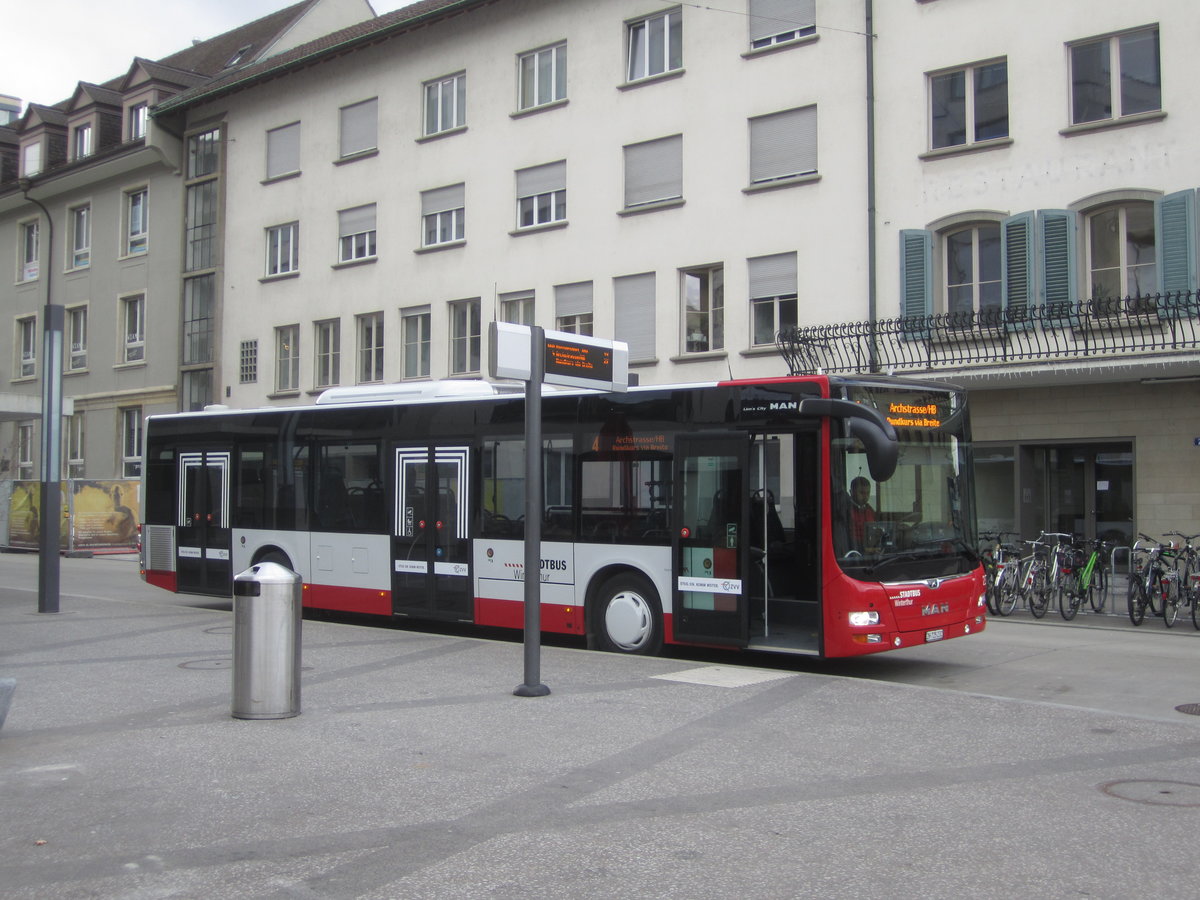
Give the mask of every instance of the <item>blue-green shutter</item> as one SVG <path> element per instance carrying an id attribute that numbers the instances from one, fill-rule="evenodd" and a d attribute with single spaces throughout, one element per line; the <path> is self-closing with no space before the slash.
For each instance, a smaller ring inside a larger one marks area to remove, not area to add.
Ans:
<path id="1" fill-rule="evenodd" d="M 1195 191 L 1190 189 L 1163 196 L 1155 201 L 1157 282 L 1156 291 L 1165 297 L 1159 308 L 1172 316 L 1184 311 L 1194 315 L 1196 307 L 1197 274 L 1196 270 Z"/>
<path id="2" fill-rule="evenodd" d="M 1001 227 L 1001 297 L 1006 320 L 1013 328 L 1025 328 L 1028 324 L 1029 308 L 1035 304 L 1034 282 L 1034 247 L 1035 215 L 1031 210 L 1011 216 L 1003 221 Z"/>
<path id="3" fill-rule="evenodd" d="M 1038 245 L 1040 264 L 1039 300 L 1043 307 L 1046 321 L 1062 325 L 1069 324 L 1073 326 L 1078 324 L 1078 303 L 1076 265 L 1076 214 L 1068 210 L 1039 210 L 1038 215 Z"/>
<path id="4" fill-rule="evenodd" d="M 900 246 L 901 316 L 906 320 L 902 328 L 908 338 L 923 338 L 929 336 L 928 320 L 932 313 L 932 233 L 926 230 L 909 229 L 900 231 Z"/>

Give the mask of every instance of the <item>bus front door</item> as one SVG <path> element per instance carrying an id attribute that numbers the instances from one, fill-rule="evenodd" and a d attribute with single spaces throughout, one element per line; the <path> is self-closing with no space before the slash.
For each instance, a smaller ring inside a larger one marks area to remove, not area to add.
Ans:
<path id="1" fill-rule="evenodd" d="M 748 438 L 724 433 L 713 435 L 681 435 L 678 439 L 676 459 L 673 546 L 674 557 L 673 632 L 675 639 L 744 646 L 748 640 L 749 614 L 746 569 L 749 544 L 747 524 L 749 500 L 746 479 L 748 455 Z"/>
<path id="2" fill-rule="evenodd" d="M 392 536 L 392 571 L 393 609 L 395 614 L 465 621 L 473 620 L 473 601 L 470 575 L 468 530 L 469 448 L 465 446 L 400 446 L 395 449 L 395 500 Z"/>
<path id="3" fill-rule="evenodd" d="M 176 549 L 177 588 L 180 592 L 229 597 L 232 593 L 230 506 L 230 451 L 180 452 L 178 471 L 178 501 Z"/>

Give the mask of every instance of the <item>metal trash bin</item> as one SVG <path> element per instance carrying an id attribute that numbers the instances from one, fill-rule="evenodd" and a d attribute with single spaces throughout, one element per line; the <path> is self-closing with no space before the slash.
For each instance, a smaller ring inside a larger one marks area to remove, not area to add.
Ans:
<path id="1" fill-rule="evenodd" d="M 292 718 L 300 713 L 300 664 L 302 589 L 301 577 L 286 567 L 272 562 L 264 562 L 252 566 L 234 578 L 234 596 L 232 717 L 246 719 Z"/>

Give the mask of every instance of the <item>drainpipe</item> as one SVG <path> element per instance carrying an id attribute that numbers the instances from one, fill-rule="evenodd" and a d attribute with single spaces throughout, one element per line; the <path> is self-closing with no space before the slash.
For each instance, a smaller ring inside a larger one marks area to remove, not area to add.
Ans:
<path id="1" fill-rule="evenodd" d="M 867 240 L 868 270 L 869 370 L 873 373 L 878 371 L 876 336 L 877 304 L 876 192 L 874 104 L 875 100 L 873 43 L 874 39 L 873 18 L 873 0 L 865 0 L 865 43 L 867 179 Z"/>

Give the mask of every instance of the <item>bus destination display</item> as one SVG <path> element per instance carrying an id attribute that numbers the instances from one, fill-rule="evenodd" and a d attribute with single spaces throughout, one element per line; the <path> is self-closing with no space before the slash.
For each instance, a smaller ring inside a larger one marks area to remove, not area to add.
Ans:
<path id="1" fill-rule="evenodd" d="M 565 376 L 589 379 L 609 383 L 613 381 L 612 352 L 611 348 L 547 337 L 545 341 L 544 367 L 547 376 Z"/>

